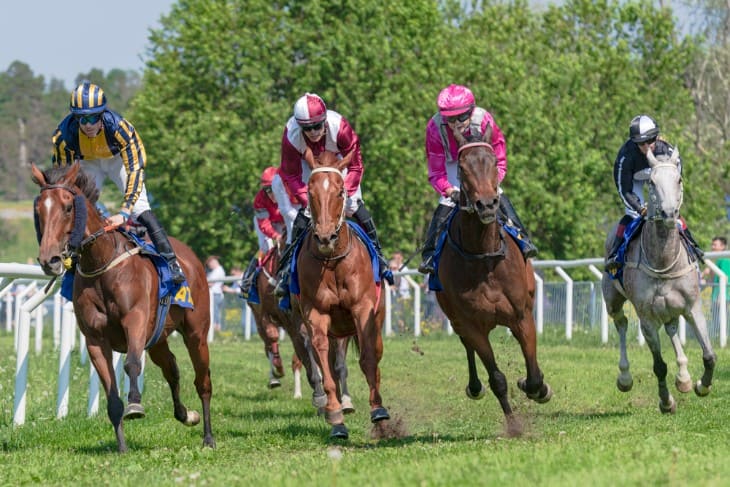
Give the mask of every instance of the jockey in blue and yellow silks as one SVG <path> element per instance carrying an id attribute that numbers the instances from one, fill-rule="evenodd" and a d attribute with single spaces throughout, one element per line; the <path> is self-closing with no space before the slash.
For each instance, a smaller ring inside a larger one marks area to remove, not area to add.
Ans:
<path id="1" fill-rule="evenodd" d="M 141 139 L 131 123 L 115 112 L 107 108 L 106 96 L 99 86 L 85 81 L 71 92 L 70 113 L 59 124 L 52 138 L 53 148 L 52 161 L 55 166 L 62 166 L 71 164 L 78 160 L 86 173 L 94 178 L 98 188 L 102 188 L 105 178 L 110 178 L 124 195 L 119 212 L 107 218 L 107 225 L 122 226 L 131 216 L 146 227 L 150 238 L 158 251 L 169 264 L 173 282 L 182 283 L 185 277 L 164 229 L 151 211 L 144 181 L 144 171 L 146 163 L 146 153 Z"/>

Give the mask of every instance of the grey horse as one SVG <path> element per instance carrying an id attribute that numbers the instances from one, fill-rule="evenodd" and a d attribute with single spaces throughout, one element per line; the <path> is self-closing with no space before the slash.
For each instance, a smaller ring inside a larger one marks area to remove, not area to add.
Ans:
<path id="1" fill-rule="evenodd" d="M 679 316 L 683 316 L 692 327 L 702 349 L 704 369 L 703 377 L 693 386 L 697 396 L 707 396 L 710 392 L 716 357 L 709 339 L 706 322 L 701 306 L 698 265 L 691 260 L 681 238 L 677 225 L 683 194 L 682 179 L 678 165 L 679 151 L 675 150 L 672 155 L 654 155 L 650 149 L 647 155 L 651 169 L 649 184 L 647 215 L 640 233 L 628 246 L 623 272 L 623 288 L 619 281 L 611 279 L 605 271 L 602 280 L 602 289 L 608 313 L 612 318 L 620 337 L 620 355 L 617 388 L 626 393 L 633 385 L 626 349 L 626 337 L 628 321 L 622 308 L 627 300 L 633 304 L 640 321 L 641 329 L 653 357 L 653 370 L 658 380 L 659 396 L 659 408 L 662 413 L 675 413 L 677 404 L 666 386 L 667 366 L 662 357 L 658 329 L 663 324 L 672 344 L 677 358 L 678 369 L 675 384 L 679 391 L 685 393 L 692 389 L 692 382 L 687 367 L 688 361 L 677 333 Z M 608 253 L 615 228 L 608 235 L 605 247 Z"/>

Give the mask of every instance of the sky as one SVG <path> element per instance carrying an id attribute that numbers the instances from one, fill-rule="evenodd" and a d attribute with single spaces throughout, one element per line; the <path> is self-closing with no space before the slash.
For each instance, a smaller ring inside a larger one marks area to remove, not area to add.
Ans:
<path id="1" fill-rule="evenodd" d="M 101 69 L 105 73 L 115 68 L 142 72 L 150 28 L 159 28 L 159 18 L 169 13 L 176 0 L 124 0 L 120 1 L 56 0 L 11 0 L 2 2 L 0 10 L 0 72 L 5 72 L 15 60 L 26 63 L 35 75 L 43 75 L 47 83 L 53 77 L 63 80 L 68 90 L 72 89 L 77 75 L 95 68 Z"/>

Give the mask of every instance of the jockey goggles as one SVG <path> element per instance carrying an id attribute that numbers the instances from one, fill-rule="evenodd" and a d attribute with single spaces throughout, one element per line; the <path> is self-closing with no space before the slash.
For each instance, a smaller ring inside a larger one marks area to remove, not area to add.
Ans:
<path id="1" fill-rule="evenodd" d="M 452 123 L 457 122 L 462 123 L 469 119 L 472 115 L 473 109 L 472 110 L 468 110 L 468 111 L 458 115 L 444 117 L 445 121 L 448 123 Z"/>
<path id="2" fill-rule="evenodd" d="M 97 123 L 101 117 L 101 114 L 97 113 L 98 114 L 94 114 L 79 116 L 76 117 L 80 124 L 83 125 L 89 125 Z"/>
<path id="3" fill-rule="evenodd" d="M 307 132 L 312 131 L 316 131 L 320 130 L 323 126 L 324 125 L 324 121 L 315 124 L 307 125 L 302 125 L 301 127 L 303 131 Z"/>
<path id="4" fill-rule="evenodd" d="M 650 145 L 656 142 L 657 138 L 655 137 L 652 138 L 638 143 L 638 145 Z"/>

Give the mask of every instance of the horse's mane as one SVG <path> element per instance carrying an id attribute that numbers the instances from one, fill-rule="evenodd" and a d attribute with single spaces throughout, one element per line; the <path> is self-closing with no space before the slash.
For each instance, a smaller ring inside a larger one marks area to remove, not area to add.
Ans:
<path id="1" fill-rule="evenodd" d="M 78 172 L 74 183 L 76 187 L 78 187 L 92 204 L 96 203 L 98 199 L 100 191 L 96 186 L 95 181 L 84 172 L 81 167 Z M 43 171 L 46 181 L 49 185 L 54 184 L 58 184 L 66 175 L 72 166 L 56 166 Z"/>

